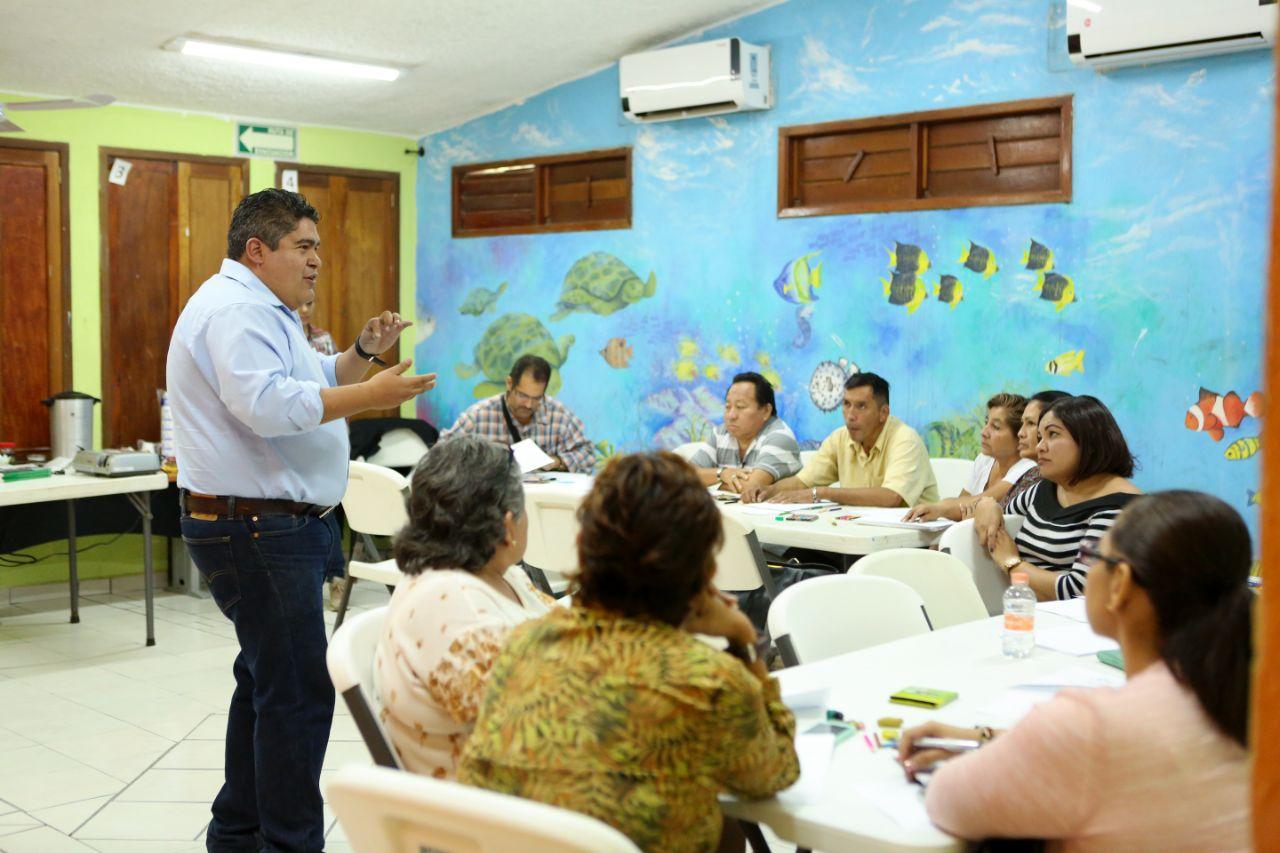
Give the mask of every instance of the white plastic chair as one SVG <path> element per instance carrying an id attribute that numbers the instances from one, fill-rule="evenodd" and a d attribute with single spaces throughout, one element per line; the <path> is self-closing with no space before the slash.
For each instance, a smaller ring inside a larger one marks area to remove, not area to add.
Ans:
<path id="1" fill-rule="evenodd" d="M 723 591 L 745 592 L 764 587 L 772 600 L 776 592 L 762 549 L 755 531 L 733 517 L 722 514 L 724 540 L 716 558 L 715 585 Z"/>
<path id="2" fill-rule="evenodd" d="M 393 468 L 414 468 L 430 448 L 413 430 L 406 428 L 397 428 L 388 431 L 381 437 L 378 449 L 364 461 L 373 464 Z"/>
<path id="3" fill-rule="evenodd" d="M 908 584 L 923 600 L 927 614 L 934 629 L 988 618 L 987 609 L 967 566 L 957 558 L 949 554 L 921 548 L 899 548 L 875 552 L 859 559 L 850 570 L 850 575 L 888 577 Z"/>
<path id="4" fill-rule="evenodd" d="M 849 575 L 831 575 L 805 580 L 785 589 L 772 604 L 768 617 L 768 627 L 783 660 L 788 666 L 822 659 L 930 631 L 931 627 L 922 598 L 910 587 L 892 578 Z"/>
<path id="5" fill-rule="evenodd" d="M 370 568 L 385 565 L 372 537 L 377 536 L 394 536 L 408 521 L 405 494 L 409 486 L 409 480 L 391 469 L 366 462 L 353 461 L 349 463 L 348 486 L 342 501 L 342 506 L 353 537 L 358 536 L 377 563 L 350 562 L 348 566 L 348 580 L 335 622 L 335 633 L 344 621 L 352 588 L 359 578 L 376 580 L 392 587 L 403 577 L 397 570 L 394 574 Z"/>
<path id="6" fill-rule="evenodd" d="M 991 559 L 984 545 L 979 542 L 975 533 L 973 518 L 953 525 L 946 529 L 940 538 L 938 545 L 939 551 L 957 558 L 968 567 L 975 585 L 989 615 L 999 615 L 1003 610 L 1003 595 L 1010 583 L 1007 573 Z M 1014 515 L 1004 515 L 1005 527 L 1011 537 L 1016 537 L 1023 523 L 1022 517 Z"/>
<path id="7" fill-rule="evenodd" d="M 537 582 L 541 573 L 545 591 L 558 596 L 567 591 L 570 576 L 576 573 L 578 562 L 576 546 L 579 529 L 577 511 L 582 499 L 581 495 L 547 494 L 535 489 L 526 489 L 525 494 L 525 510 L 528 516 L 528 541 L 523 561 Z"/>
<path id="8" fill-rule="evenodd" d="M 340 770 L 325 787 L 326 801 L 331 805 L 353 849 L 366 853 L 419 853 L 426 850 L 453 853 L 638 853 L 638 848 L 618 830 L 592 817 L 541 803 L 413 774 L 399 773 L 380 767 L 350 767 Z"/>
<path id="9" fill-rule="evenodd" d="M 687 461 L 691 459 L 696 451 L 706 443 L 703 442 L 687 442 L 672 449 L 672 452 L 679 456 Z"/>
<path id="10" fill-rule="evenodd" d="M 374 656 L 382 631 L 388 608 L 384 606 L 355 615 L 345 630 L 335 635 L 329 644 L 326 656 L 328 671 L 336 690 L 343 698 L 374 762 L 380 766 L 395 769 L 403 769 L 399 759 L 378 718 L 379 701 L 372 692 Z"/>
<path id="11" fill-rule="evenodd" d="M 935 458 L 930 460 L 931 465 L 937 484 L 939 496 L 943 499 L 957 497 L 967 484 L 972 473 L 974 464 L 973 460 L 950 458 Z"/>

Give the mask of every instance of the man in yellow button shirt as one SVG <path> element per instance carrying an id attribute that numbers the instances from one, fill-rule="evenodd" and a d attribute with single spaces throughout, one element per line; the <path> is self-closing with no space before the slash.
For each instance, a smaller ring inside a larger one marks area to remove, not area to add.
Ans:
<path id="1" fill-rule="evenodd" d="M 924 442 L 913 429 L 890 414 L 888 381 L 873 373 L 855 373 L 846 380 L 843 402 L 844 425 L 826 438 L 815 455 L 799 473 L 766 487 L 755 487 L 743 493 L 743 501 L 750 502 L 770 500 L 793 503 L 804 503 L 829 500 L 848 505 L 865 506 L 910 507 L 921 501 L 938 500 L 938 489 Z"/>

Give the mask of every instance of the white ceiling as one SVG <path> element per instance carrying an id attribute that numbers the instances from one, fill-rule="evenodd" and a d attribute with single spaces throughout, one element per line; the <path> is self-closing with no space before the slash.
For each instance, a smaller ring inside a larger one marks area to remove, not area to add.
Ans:
<path id="1" fill-rule="evenodd" d="M 308 0 L 299 3 L 262 0 L 0 0 L 0 91 L 75 97 L 102 91 L 128 104 L 417 135 L 445 129 L 611 64 L 624 54 L 646 49 L 780 0 L 357 0 Z M 410 68 L 395 82 L 351 81 L 185 56 L 161 47 L 176 37 L 195 34 Z"/>

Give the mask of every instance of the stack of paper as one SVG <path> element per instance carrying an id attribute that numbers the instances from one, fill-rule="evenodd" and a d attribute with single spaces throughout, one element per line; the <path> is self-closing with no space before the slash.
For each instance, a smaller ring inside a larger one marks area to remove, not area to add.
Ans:
<path id="1" fill-rule="evenodd" d="M 948 519 L 940 519 L 933 521 L 904 521 L 903 519 L 909 510 L 898 508 L 860 507 L 850 511 L 858 515 L 858 523 L 880 526 L 921 530 L 936 532 L 944 530 L 951 526 L 954 522 Z"/>
<path id="2" fill-rule="evenodd" d="M 1080 622 L 1088 622 L 1084 597 L 1070 599 L 1041 602 L 1037 604 L 1037 610 L 1050 613 Z"/>
<path id="3" fill-rule="evenodd" d="M 1046 628 L 1035 632 L 1035 643 L 1039 647 L 1075 656 L 1093 655 L 1100 651 L 1119 648 L 1115 640 L 1095 634 L 1086 622 L 1057 627 Z"/>

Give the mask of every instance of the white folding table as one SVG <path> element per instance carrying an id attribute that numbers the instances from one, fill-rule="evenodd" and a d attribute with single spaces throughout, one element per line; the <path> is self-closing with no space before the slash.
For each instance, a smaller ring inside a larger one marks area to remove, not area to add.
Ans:
<path id="1" fill-rule="evenodd" d="M 747 507 L 737 503 L 720 503 L 721 510 L 755 531 L 761 543 L 781 547 L 801 547 L 849 556 L 859 556 L 893 548 L 927 547 L 936 543 L 941 533 L 922 530 L 878 526 L 860 523 L 856 520 L 840 521 L 837 516 L 858 513 L 859 508 L 850 506 L 819 513 L 816 521 L 798 521 L 778 520 L 777 516 L 785 514 L 805 505 L 758 504 Z M 589 489 L 593 479 L 588 475 L 556 473 L 546 482 L 525 484 L 525 490 L 550 494 L 583 497 Z M 772 508 L 763 512 L 756 509 L 766 506 Z"/>
<path id="2" fill-rule="evenodd" d="M 872 732 L 879 717 L 899 717 L 907 727 L 933 719 L 960 726 L 1007 726 L 1017 712 L 1017 703 L 994 707 L 1005 690 L 1038 679 L 1052 681 L 1056 674 L 1087 672 L 1103 681 L 1119 683 L 1124 676 L 1091 656 L 1077 657 L 1038 647 L 1028 659 L 1006 660 L 1000 651 L 1001 616 L 938 630 L 779 672 L 784 698 L 815 689 L 829 688 L 826 708 L 842 711 L 846 719 L 862 721 Z M 918 787 L 906 781 L 891 749 L 871 749 L 860 735 L 836 745 L 824 778 L 797 783 L 803 791 L 752 802 L 721 796 L 722 811 L 733 818 L 768 825 L 780 838 L 809 849 L 875 851 L 960 851 L 964 844 L 930 824 L 906 826 L 893 818 L 862 792 L 873 786 L 888 795 L 914 793 Z M 888 703 L 889 695 L 909 685 L 956 691 L 960 697 L 937 711 Z M 1037 609 L 1036 630 L 1083 624 Z M 823 718 L 816 710 L 797 717 L 797 732 L 802 732 Z"/>
<path id="3" fill-rule="evenodd" d="M 168 476 L 162 472 L 122 477 L 99 477 L 71 471 L 43 478 L 0 483 L 0 507 L 56 501 L 63 501 L 67 505 L 70 594 L 70 622 L 79 623 L 78 595 L 79 591 L 76 548 L 76 500 L 113 495 L 124 495 L 141 516 L 143 533 L 145 610 L 146 620 L 146 646 L 154 646 L 154 584 L 151 527 L 150 493 L 168 488 Z"/>

